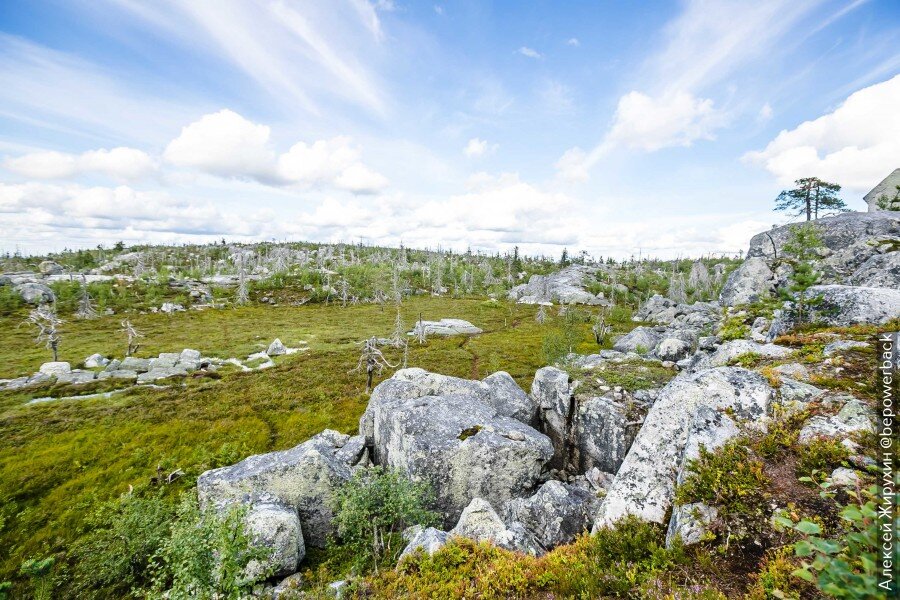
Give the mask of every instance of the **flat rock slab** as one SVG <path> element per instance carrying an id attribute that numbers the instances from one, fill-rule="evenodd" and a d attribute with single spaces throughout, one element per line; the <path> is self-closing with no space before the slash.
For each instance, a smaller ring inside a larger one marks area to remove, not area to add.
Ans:
<path id="1" fill-rule="evenodd" d="M 423 329 L 426 335 L 448 336 L 461 335 L 473 335 L 482 333 L 484 331 L 469 322 L 461 319 L 444 318 L 439 321 L 418 321 L 414 329 L 407 335 L 418 335 Z"/>

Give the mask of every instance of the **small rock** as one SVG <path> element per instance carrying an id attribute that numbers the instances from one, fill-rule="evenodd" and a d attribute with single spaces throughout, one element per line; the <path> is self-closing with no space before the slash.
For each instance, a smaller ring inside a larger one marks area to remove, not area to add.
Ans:
<path id="1" fill-rule="evenodd" d="M 285 355 L 288 351 L 280 339 L 276 338 L 268 347 L 266 353 L 269 357 Z"/>
<path id="2" fill-rule="evenodd" d="M 95 368 L 104 367 L 109 364 L 110 361 L 102 355 L 98 353 L 95 353 L 85 359 L 84 364 L 85 368 Z"/>
<path id="3" fill-rule="evenodd" d="M 840 467 L 834 470 L 831 475 L 831 481 L 833 485 L 844 487 L 854 487 L 860 479 L 858 472 L 852 469 Z"/>
<path id="4" fill-rule="evenodd" d="M 57 361 L 55 362 L 49 362 L 42 364 L 39 370 L 41 374 L 52 376 L 57 376 L 71 372 L 71 367 L 70 363 L 62 361 Z"/>

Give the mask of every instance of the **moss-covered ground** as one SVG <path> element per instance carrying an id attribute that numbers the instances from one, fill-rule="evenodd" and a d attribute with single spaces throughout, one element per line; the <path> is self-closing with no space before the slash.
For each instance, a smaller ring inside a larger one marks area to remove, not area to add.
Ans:
<path id="1" fill-rule="evenodd" d="M 207 356 L 240 357 L 262 350 L 276 336 L 290 347 L 306 341 L 309 351 L 278 358 L 275 368 L 245 373 L 224 369 L 219 377 L 193 377 L 165 382 L 165 388 L 134 387 L 107 397 L 28 404 L 34 398 L 105 391 L 118 385 L 110 382 L 0 393 L 0 581 L 13 578 L 24 558 L 63 552 L 80 534 L 84 519 L 98 503 L 148 483 L 160 467 L 165 473 L 180 469 L 187 475 L 172 485 L 171 495 L 192 486 L 196 476 L 207 469 L 233 463 L 251 454 L 292 447 L 325 428 L 354 433 L 367 401 L 364 375 L 348 372 L 358 363 L 359 341 L 370 336 L 390 336 L 396 315 L 393 307 L 368 304 L 349 306 L 310 304 L 297 307 L 256 306 L 165 314 L 128 315 L 135 327 L 145 334 L 138 357 L 195 347 Z M 536 307 L 484 300 L 417 297 L 402 302 L 402 318 L 410 328 L 416 319 L 464 318 L 486 331 L 477 337 L 430 338 L 424 346 L 411 342 L 407 364 L 450 375 L 479 379 L 497 370 L 506 370 L 527 390 L 541 361 L 543 339 L 562 326 L 563 318 L 554 315 L 542 325 L 535 322 Z M 88 321 L 68 320 L 64 326 L 59 358 L 76 365 L 94 352 L 121 358 L 126 342 L 119 332 L 121 316 L 110 316 Z M 9 378 L 35 372 L 51 355 L 35 343 L 20 313 L 0 319 L 0 376 Z M 576 326 L 581 340 L 574 350 L 587 353 L 596 348 L 586 322 Z M 401 351 L 388 348 L 385 355 L 394 364 L 401 360 Z M 378 379 L 391 376 L 388 369 Z"/>

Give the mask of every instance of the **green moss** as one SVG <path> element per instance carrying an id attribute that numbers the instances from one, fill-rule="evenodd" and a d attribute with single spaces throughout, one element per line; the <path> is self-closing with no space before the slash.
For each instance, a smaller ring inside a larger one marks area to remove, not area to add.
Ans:
<path id="1" fill-rule="evenodd" d="M 604 385 L 612 387 L 619 386 L 626 390 L 632 391 L 662 387 L 676 375 L 677 370 L 664 367 L 656 361 L 633 360 L 616 363 L 605 364 L 590 370 L 573 369 L 569 371 L 571 379 L 580 381 L 578 391 L 580 395 L 596 395 L 600 393 L 598 387 Z"/>
<path id="2" fill-rule="evenodd" d="M 718 332 L 718 336 L 724 341 L 743 339 L 749 336 L 750 330 L 749 325 L 745 323 L 746 317 L 739 317 L 736 316 L 725 319 Z"/>

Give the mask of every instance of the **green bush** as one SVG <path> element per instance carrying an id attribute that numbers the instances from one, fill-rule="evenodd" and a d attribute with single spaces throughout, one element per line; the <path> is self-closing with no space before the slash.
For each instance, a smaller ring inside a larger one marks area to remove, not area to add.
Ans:
<path id="1" fill-rule="evenodd" d="M 768 509 L 766 505 L 767 496 L 764 490 L 770 481 L 763 472 L 763 465 L 739 439 L 727 444 L 715 452 L 711 452 L 701 445 L 699 458 L 689 463 L 687 477 L 676 492 L 676 503 L 680 505 L 700 502 L 716 507 L 729 541 L 740 541 L 757 533 L 766 527 Z"/>
<path id="2" fill-rule="evenodd" d="M 848 449 L 837 440 L 817 439 L 800 447 L 798 453 L 797 477 L 807 477 L 821 481 L 830 474 L 832 470 L 845 464 L 850 454 Z"/>
<path id="3" fill-rule="evenodd" d="M 4 316 L 13 314 L 21 308 L 24 304 L 24 302 L 19 294 L 12 286 L 6 285 L 0 287 L 0 315 Z"/>
<path id="4" fill-rule="evenodd" d="M 239 600 L 247 597 L 254 584 L 266 577 L 265 572 L 256 577 L 248 577 L 246 567 L 253 561 L 265 562 L 270 557 L 270 551 L 253 545 L 244 525 L 245 509 L 234 507 L 223 514 L 217 514 L 211 509 L 201 512 L 194 493 L 185 493 L 176 511 L 176 517 L 169 534 L 154 557 L 152 566 L 153 582 L 149 597 L 170 600 Z"/>
<path id="5" fill-rule="evenodd" d="M 30 581 L 32 590 L 32 596 L 34 600 L 51 600 L 53 589 L 53 582 L 51 576 L 55 560 L 52 556 L 40 559 L 36 558 L 29 559 L 23 562 L 20 569 L 20 575 L 24 576 Z"/>
<path id="6" fill-rule="evenodd" d="M 151 560 L 161 549 L 169 534 L 169 528 L 175 516 L 175 506 L 158 493 L 147 497 L 130 494 L 103 504 L 86 519 L 85 527 L 86 533 L 71 549 L 71 557 L 75 559 L 73 572 L 75 585 L 81 598 L 116 596 L 120 598 L 134 597 L 135 592 L 151 585 L 150 570 Z"/>
<path id="7" fill-rule="evenodd" d="M 742 339 L 750 335 L 750 327 L 744 321 L 744 317 L 728 317 L 722 324 L 717 335 L 724 341 L 728 341 Z"/>
<path id="8" fill-rule="evenodd" d="M 340 541 L 356 551 L 356 566 L 360 569 L 371 567 L 377 568 L 383 564 L 393 563 L 403 548 L 402 531 L 412 525 L 430 526 L 438 522 L 437 514 L 427 509 L 431 493 L 426 483 L 413 482 L 399 472 L 376 467 L 357 471 L 351 479 L 338 490 L 333 499 L 334 521 Z"/>
<path id="9" fill-rule="evenodd" d="M 560 327 L 544 336 L 541 348 L 543 361 L 547 364 L 555 364 L 565 359 L 568 354 L 573 353 L 583 338 L 582 333 L 575 324 L 567 319 Z"/>
<path id="10" fill-rule="evenodd" d="M 794 544 L 795 555 L 803 560 L 802 567 L 794 571 L 794 575 L 813 584 L 826 595 L 841 599 L 871 599 L 891 597 L 898 590 L 894 581 L 890 590 L 879 587 L 882 552 L 881 520 L 878 509 L 878 487 L 873 487 L 860 493 L 848 492 L 856 502 L 841 507 L 840 516 L 844 527 L 832 537 L 825 537 L 819 524 L 804 519 L 796 522 L 783 515 L 776 516 L 776 523 L 780 526 L 793 530 L 803 538 Z M 900 558 L 900 545 L 894 544 L 894 554 L 890 558 L 895 566 Z M 893 531 L 897 531 L 900 526 L 900 518 L 893 510 Z M 822 497 L 834 499 L 827 486 L 823 485 Z"/>

